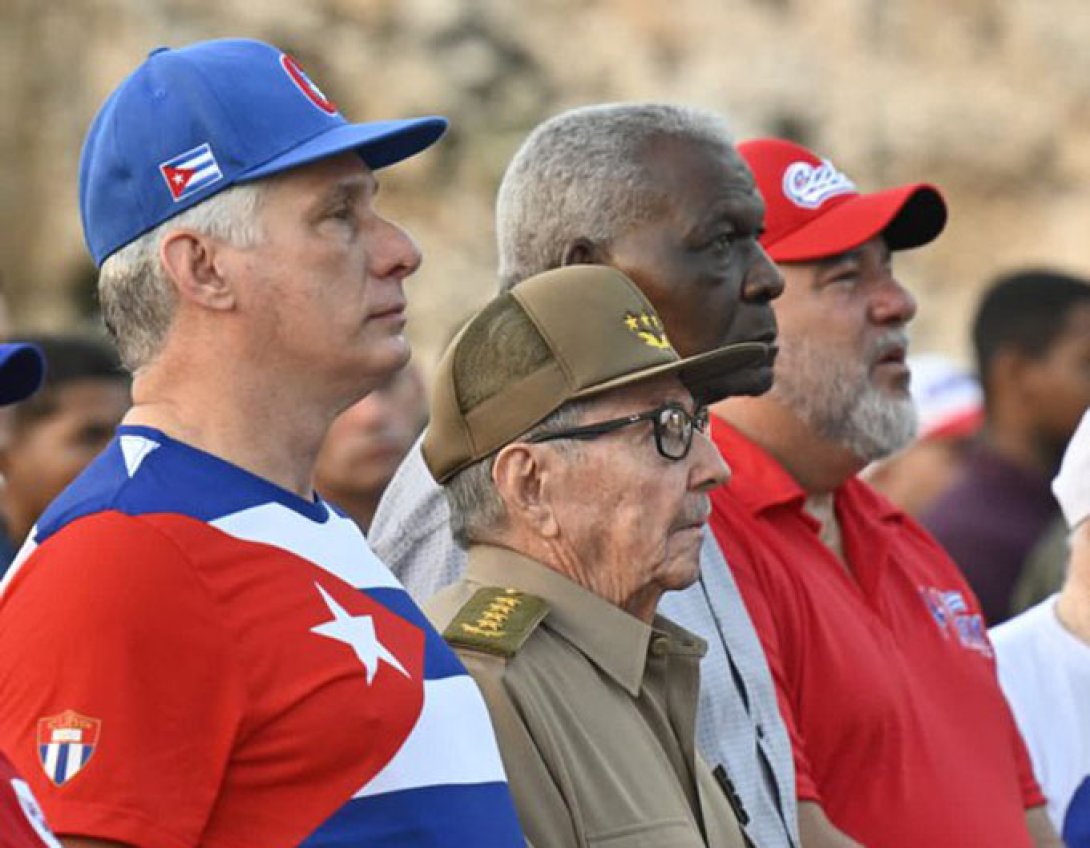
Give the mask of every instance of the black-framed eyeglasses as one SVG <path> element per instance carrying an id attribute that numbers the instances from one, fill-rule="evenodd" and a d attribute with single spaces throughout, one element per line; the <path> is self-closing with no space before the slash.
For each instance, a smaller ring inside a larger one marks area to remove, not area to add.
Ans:
<path id="1" fill-rule="evenodd" d="M 597 423 L 559 431 L 540 433 L 532 436 L 524 441 L 536 443 L 565 439 L 590 440 L 628 426 L 644 421 L 652 421 L 657 451 L 666 459 L 680 460 L 686 457 L 691 447 L 694 431 L 706 432 L 709 421 L 708 407 L 700 407 L 691 413 L 678 403 L 670 402 L 651 410 Z"/>

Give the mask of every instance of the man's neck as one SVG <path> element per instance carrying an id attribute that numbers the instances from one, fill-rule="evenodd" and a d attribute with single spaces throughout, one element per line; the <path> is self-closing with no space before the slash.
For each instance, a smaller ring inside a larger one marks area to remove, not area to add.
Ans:
<path id="1" fill-rule="evenodd" d="M 367 533 L 378 507 L 381 494 L 361 494 L 350 492 L 333 490 L 326 487 L 320 489 L 320 493 L 324 499 L 340 508 L 359 526 L 362 532 Z"/>
<path id="2" fill-rule="evenodd" d="M 5 489 L 0 500 L 4 516 L 3 529 L 11 546 L 17 549 L 24 543 L 40 513 L 39 511 L 27 509 L 22 500 L 9 490 Z"/>
<path id="3" fill-rule="evenodd" d="M 996 409 L 992 410 L 982 432 L 982 442 L 1009 462 L 1045 478 L 1051 478 L 1059 467 L 1059 461 L 1063 456 L 1064 446 L 1046 443 L 1040 436 L 1031 418 L 1022 410 L 1011 412 L 1006 410 L 1005 404 L 996 404 Z"/>
<path id="4" fill-rule="evenodd" d="M 1081 526 L 1072 538 L 1072 551 L 1066 579 L 1057 602 L 1056 613 L 1062 625 L 1070 632 L 1083 642 L 1090 646 L 1090 527 Z"/>
<path id="5" fill-rule="evenodd" d="M 787 407 L 768 395 L 757 398 L 731 398 L 713 406 L 712 411 L 770 454 L 809 495 L 819 495 L 833 492 L 863 468 L 864 464 L 853 454 L 841 446 L 814 433 Z"/>
<path id="6" fill-rule="evenodd" d="M 337 409 L 322 410 L 298 396 L 294 397 L 284 384 L 263 384 L 240 369 L 222 368 L 216 380 L 173 364 L 170 369 L 152 367 L 138 374 L 133 383 L 133 406 L 122 423 L 153 427 L 180 441 L 214 455 L 307 499 L 313 497 L 313 471 L 318 451 Z"/>
<path id="7" fill-rule="evenodd" d="M 562 575 L 573 582 L 646 623 L 650 623 L 654 617 L 663 590 L 656 584 L 636 585 L 632 583 L 627 569 L 618 566 L 612 567 L 606 562 L 589 561 L 572 548 L 564 538 L 545 538 L 515 525 L 497 536 L 496 540 L 488 543 L 509 548 Z"/>

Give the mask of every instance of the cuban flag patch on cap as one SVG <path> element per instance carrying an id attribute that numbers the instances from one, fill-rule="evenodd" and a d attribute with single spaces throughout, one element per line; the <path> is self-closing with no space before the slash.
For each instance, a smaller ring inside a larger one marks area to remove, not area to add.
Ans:
<path id="1" fill-rule="evenodd" d="M 93 754 L 98 741 L 101 724 L 100 720 L 81 715 L 72 710 L 66 710 L 60 714 L 38 719 L 38 749 L 40 762 L 48 778 L 57 786 L 65 784 L 83 769 Z"/>
<path id="2" fill-rule="evenodd" d="M 205 143 L 160 164 L 159 168 L 175 203 L 223 179 L 223 175 L 209 144 Z"/>

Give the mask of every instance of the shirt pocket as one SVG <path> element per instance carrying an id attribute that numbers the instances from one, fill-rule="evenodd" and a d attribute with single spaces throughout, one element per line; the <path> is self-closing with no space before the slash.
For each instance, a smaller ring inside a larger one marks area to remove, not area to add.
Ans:
<path id="1" fill-rule="evenodd" d="M 586 842 L 593 848 L 705 848 L 705 844 L 692 822 L 684 819 L 669 819 L 623 826 L 588 837 Z"/>

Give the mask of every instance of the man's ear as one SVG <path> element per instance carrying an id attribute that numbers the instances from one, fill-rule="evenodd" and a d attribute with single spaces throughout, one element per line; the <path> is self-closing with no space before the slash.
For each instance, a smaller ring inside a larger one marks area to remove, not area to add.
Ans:
<path id="1" fill-rule="evenodd" d="M 580 237 L 569 243 L 564 250 L 561 262 L 562 266 L 581 264 L 598 265 L 609 265 L 609 252 L 597 242 L 586 238 Z"/>
<path id="2" fill-rule="evenodd" d="M 235 292 L 223 273 L 217 252 L 217 242 L 208 236 L 184 228 L 170 231 L 163 239 L 160 248 L 160 259 L 177 292 L 179 299 L 189 301 L 208 309 L 224 311 L 233 308 L 235 304 Z"/>
<path id="3" fill-rule="evenodd" d="M 15 411 L 9 407 L 0 409 L 0 478 L 10 474 L 13 460 L 17 453 L 18 443 L 15 419 Z"/>
<path id="4" fill-rule="evenodd" d="M 1018 397 L 1026 387 L 1025 380 L 1034 360 L 1023 351 L 1012 345 L 1006 345 L 996 351 L 991 361 L 987 378 L 989 391 L 1009 397 Z"/>
<path id="5" fill-rule="evenodd" d="M 550 475 L 551 452 L 535 449 L 535 446 L 523 443 L 514 443 L 502 449 L 496 456 L 492 473 L 493 481 L 501 498 L 504 502 L 510 524 L 529 527 L 539 535 L 547 537 L 555 536 L 559 529 L 549 495 L 548 479 Z"/>

